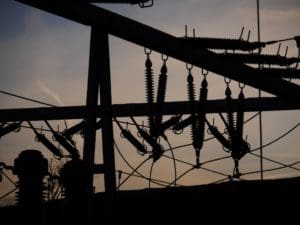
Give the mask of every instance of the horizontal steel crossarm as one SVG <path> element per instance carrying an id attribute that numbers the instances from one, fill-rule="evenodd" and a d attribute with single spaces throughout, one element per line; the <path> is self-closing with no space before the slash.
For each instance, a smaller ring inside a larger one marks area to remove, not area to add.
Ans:
<path id="1" fill-rule="evenodd" d="M 151 27 L 117 14 L 87 3 L 70 3 L 70 1 L 47 1 L 25 0 L 16 0 L 18 1 L 66 18 L 86 25 L 92 25 L 96 24 L 102 27 L 104 31 L 120 38 L 156 51 L 177 59 L 211 71 L 222 76 L 228 77 L 232 79 L 281 97 L 300 97 L 300 86 L 281 79 L 268 77 L 268 78 L 260 76 L 254 69 L 241 63 L 228 61 L 222 56 L 216 54 L 208 50 L 200 48 L 196 48 L 184 42 L 176 37 L 158 30 Z"/>
<path id="2" fill-rule="evenodd" d="M 51 107 L 35 108 L 13 109 L 0 109 L 0 115 L 1 121 L 25 121 L 52 120 L 75 119 L 84 119 L 86 114 L 86 106 L 67 106 L 65 107 Z M 254 112 L 259 110 L 266 111 L 295 110 L 300 110 L 300 102 L 296 99 L 286 99 L 270 97 L 265 97 L 260 100 L 257 98 L 251 98 L 245 99 L 245 112 Z M 117 117 L 142 116 L 146 116 L 148 111 L 147 104 L 143 103 L 137 103 L 133 104 L 116 104 L 112 106 L 113 116 Z M 184 101 L 182 102 L 166 102 L 164 106 L 164 115 L 190 114 L 189 107 L 190 102 Z M 223 100 L 209 100 L 207 103 L 206 113 L 211 113 L 226 112 L 226 102 Z M 234 111 L 237 111 L 238 100 L 234 98 L 232 106 Z M 101 117 L 102 113 L 101 106 L 98 106 L 97 111 L 98 117 Z"/>

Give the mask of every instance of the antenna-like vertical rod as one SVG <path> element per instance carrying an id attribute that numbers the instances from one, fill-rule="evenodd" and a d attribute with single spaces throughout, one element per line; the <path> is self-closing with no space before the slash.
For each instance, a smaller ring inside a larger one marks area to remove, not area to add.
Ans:
<path id="1" fill-rule="evenodd" d="M 262 127 L 262 112 L 263 111 L 259 110 L 259 123 L 260 145 L 260 176 L 262 181 L 263 179 L 263 151 L 262 144 L 263 146 Z M 257 29 L 258 41 L 260 44 L 260 7 L 259 0 L 257 0 Z M 261 91 L 259 88 L 259 99 L 261 99 Z M 261 48 L 259 48 L 259 53 L 261 53 Z M 261 65 L 259 65 L 259 68 L 261 68 Z"/>

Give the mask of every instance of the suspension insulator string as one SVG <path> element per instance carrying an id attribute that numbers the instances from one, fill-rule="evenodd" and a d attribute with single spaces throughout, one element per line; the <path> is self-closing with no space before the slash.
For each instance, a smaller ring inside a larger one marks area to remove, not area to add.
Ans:
<path id="1" fill-rule="evenodd" d="M 227 113 L 227 122 L 228 126 L 229 140 L 232 146 L 233 143 L 235 126 L 233 110 L 232 109 L 232 99 L 231 95 L 232 93 L 229 85 L 231 81 L 230 80 L 228 81 L 225 80 L 225 82 L 227 86 L 225 91 L 226 99 Z"/>
<path id="2" fill-rule="evenodd" d="M 240 84 L 239 83 L 240 91 L 238 99 L 238 105 L 236 122 L 235 137 L 236 135 L 235 140 L 236 142 L 233 147 L 232 151 L 233 157 L 235 160 L 239 160 L 249 152 L 250 152 L 250 148 L 248 143 L 243 139 L 244 117 L 245 105 L 245 98 L 243 90 L 245 86 Z"/>
<path id="3" fill-rule="evenodd" d="M 238 108 L 237 112 L 236 127 L 237 135 L 241 138 L 243 138 L 243 134 L 244 120 L 245 100 L 244 91 L 243 93 L 244 86 L 241 86 L 240 84 L 240 91 L 238 99 Z"/>
<path id="4" fill-rule="evenodd" d="M 191 71 L 193 67 L 186 64 L 186 67 L 188 71 L 187 82 L 187 90 L 190 108 L 191 117 L 191 133 L 192 143 L 196 153 L 196 163 L 198 166 L 199 162 L 199 154 L 200 150 L 199 145 L 197 134 L 197 120 L 195 102 L 195 94 L 194 81 L 193 76 Z"/>
<path id="5" fill-rule="evenodd" d="M 204 75 L 204 79 L 203 79 L 201 84 L 199 100 L 197 116 L 197 145 L 196 158 L 196 162 L 198 166 L 200 163 L 200 159 L 199 161 L 200 155 L 200 150 L 202 149 L 203 145 L 205 130 L 205 118 L 206 108 L 208 93 L 208 83 L 206 77 L 206 75 Z"/>
<path id="6" fill-rule="evenodd" d="M 155 116 L 155 123 L 153 131 L 151 134 L 153 137 L 158 138 L 160 133 L 159 130 L 161 130 L 162 121 L 163 115 L 163 108 L 165 100 L 167 83 L 167 67 L 166 62 L 168 58 L 166 57 L 165 59 L 162 55 L 163 64 L 160 72 L 158 84 L 157 95 L 156 107 Z"/>
<path id="7" fill-rule="evenodd" d="M 154 84 L 153 77 L 152 62 L 150 58 L 151 50 L 149 50 L 145 49 L 145 53 L 147 57 L 145 63 L 145 83 L 146 89 L 145 87 L 146 92 L 146 96 L 148 107 L 148 124 L 150 128 L 150 130 L 152 130 L 154 125 Z"/>

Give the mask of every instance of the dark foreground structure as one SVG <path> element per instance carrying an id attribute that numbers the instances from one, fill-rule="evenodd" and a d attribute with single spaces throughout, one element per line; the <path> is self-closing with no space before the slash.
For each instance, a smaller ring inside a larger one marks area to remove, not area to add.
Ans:
<path id="1" fill-rule="evenodd" d="M 22 3 L 78 23 L 91 28 L 90 43 L 89 68 L 87 72 L 87 83 L 86 104 L 82 106 L 54 107 L 32 108 L 0 109 L 2 136 L 17 129 L 25 120 L 34 132 L 37 140 L 56 156 L 62 158 L 64 154 L 33 126 L 32 121 L 44 121 L 55 139 L 64 149 L 72 160 L 65 165 L 61 176 L 65 189 L 66 199 L 39 204 L 43 199 L 43 177 L 48 173 L 43 158 L 35 151 L 28 151 L 33 157 L 22 156 L 14 168 L 19 178 L 19 206 L 0 208 L 0 224 L 60 225 L 137 224 L 260 224 L 298 224 L 299 218 L 300 178 L 254 181 L 234 181 L 218 184 L 187 187 L 130 191 L 117 191 L 114 149 L 115 148 L 113 122 L 116 122 L 124 137 L 141 153 L 148 153 L 141 142 L 119 124 L 118 117 L 129 117 L 139 133 L 151 149 L 149 157 L 155 162 L 164 154 L 158 139 L 165 136 L 164 131 L 177 125 L 179 131 L 188 126 L 192 128 L 192 140 L 196 155 L 196 163 L 193 168 L 200 168 L 199 154 L 204 142 L 204 134 L 207 126 L 216 139 L 230 152 L 235 164 L 234 177 L 239 179 L 238 161 L 250 151 L 250 146 L 243 137 L 244 113 L 281 110 L 300 110 L 300 85 L 289 81 L 300 77 L 298 66 L 300 62 L 300 35 L 288 39 L 295 41 L 299 52 L 299 58 L 290 58 L 274 55 L 252 54 L 254 50 L 260 50 L 268 44 L 278 43 L 285 40 L 262 42 L 251 42 L 243 40 L 241 36 L 238 40 L 192 37 L 177 37 L 102 8 L 89 1 L 52 1 L 16 0 Z M 109 34 L 145 48 L 146 57 L 145 70 L 147 103 L 113 104 L 112 99 L 109 46 Z M 185 63 L 187 68 L 188 102 L 166 102 L 167 74 L 166 62 L 169 56 Z M 225 78 L 225 99 L 208 100 L 208 85 L 205 70 Z M 153 72 L 150 57 L 151 50 L 162 54 L 162 66 L 157 89 L 157 98 L 154 102 Z M 71 133 L 71 128 L 61 133 L 54 130 L 47 120 L 70 120 L 73 119 L 83 120 Z M 195 100 L 193 79 L 189 65 L 201 68 L 203 77 L 199 100 Z M 228 140 L 205 116 L 210 113 L 219 113 L 229 134 Z M 245 85 L 273 95 L 275 97 L 249 98 L 242 93 Z M 93 194 L 93 174 L 104 174 L 105 193 Z M 96 129 L 101 129 L 103 164 L 95 164 L 96 142 Z M 81 132 L 84 139 L 82 159 L 71 135 Z M 240 92 L 238 100 L 232 98 L 228 78 L 239 83 Z M 149 124 L 149 132 L 142 129 L 133 117 L 147 117 Z M 149 7 L 154 1 L 99 1 L 103 2 L 128 2 L 146 7 L 145 3 L 150 2 Z M 163 116 L 173 116 L 173 122 L 163 120 Z M 182 115 L 187 115 L 184 126 L 179 120 Z M 212 51 L 216 49 L 228 52 L 225 54 Z M 38 188 L 33 192 L 33 184 L 37 184 Z M 30 179 L 24 179 L 23 174 L 29 175 Z M 37 168 L 32 166 L 33 161 L 37 162 Z M 227 121 L 221 114 L 227 113 Z M 261 166 L 263 161 L 261 143 Z M 30 170 L 25 172 L 19 167 Z M 29 208 L 35 201 L 34 208 Z M 227 53 L 231 50 L 237 54 Z"/>
<path id="2" fill-rule="evenodd" d="M 160 189 L 152 189 L 132 191 L 120 191 L 116 193 L 116 201 L 112 217 L 106 210 L 104 193 L 98 193 L 94 195 L 92 206 L 92 219 L 91 224 L 201 224 L 272 224 L 276 223 L 285 224 L 296 224 L 299 219 L 300 181 L 300 177 L 295 178 L 259 181 L 247 181 L 229 182 L 218 184 L 187 187 Z M 48 202 L 45 206 L 43 223 L 47 225 L 78 224 L 77 215 L 73 214 L 74 221 L 69 217 L 66 218 L 66 213 L 64 207 L 66 204 L 63 199 L 58 201 Z M 0 209 L 0 213 L 1 221 L 8 221 L 4 224 L 17 224 L 17 207 L 5 207 Z"/>

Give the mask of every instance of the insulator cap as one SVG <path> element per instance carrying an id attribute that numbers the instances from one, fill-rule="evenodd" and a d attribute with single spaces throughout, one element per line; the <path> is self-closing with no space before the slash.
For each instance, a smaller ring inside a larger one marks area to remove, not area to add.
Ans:
<path id="1" fill-rule="evenodd" d="M 36 150 L 28 149 L 30 150 L 25 150 L 21 152 L 14 162 L 14 168 L 13 173 L 19 176 L 40 176 L 42 177 L 48 174 L 48 163 L 47 159 L 44 158 L 40 151 Z"/>

